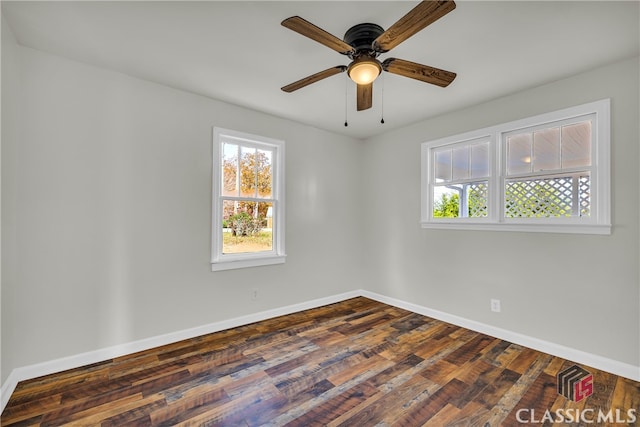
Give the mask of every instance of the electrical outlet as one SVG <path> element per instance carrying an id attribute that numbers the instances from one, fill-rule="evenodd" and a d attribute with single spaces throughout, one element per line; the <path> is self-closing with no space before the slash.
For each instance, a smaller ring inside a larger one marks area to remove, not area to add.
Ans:
<path id="1" fill-rule="evenodd" d="M 257 300 L 258 298 L 258 290 L 259 292 L 258 288 L 252 288 L 251 291 L 251 300 Z"/>
<path id="2" fill-rule="evenodd" d="M 491 299 L 490 301 L 491 307 L 491 311 L 494 312 L 501 312 L 501 303 L 499 299 Z"/>

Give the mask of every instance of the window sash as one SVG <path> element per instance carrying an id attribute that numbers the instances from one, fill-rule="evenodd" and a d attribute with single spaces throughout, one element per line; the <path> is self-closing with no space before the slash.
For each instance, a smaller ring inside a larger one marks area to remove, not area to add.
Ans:
<path id="1" fill-rule="evenodd" d="M 515 178 L 505 178 L 502 195 L 504 199 L 502 206 L 502 214 L 505 221 L 516 219 L 524 220 L 529 219 L 537 221 L 541 219 L 556 219 L 575 218 L 588 219 L 591 215 L 582 215 L 581 180 L 585 176 L 590 177 L 589 170 L 585 171 L 569 173 L 540 174 Z M 544 209 L 545 205 L 553 208 L 562 209 L 560 202 L 567 204 L 567 199 L 571 199 L 567 209 L 571 213 L 564 215 L 546 215 L 548 212 L 544 212 L 539 216 L 508 216 L 509 208 L 507 198 L 510 193 L 507 189 L 510 183 L 521 184 L 531 191 L 545 191 L 556 190 L 555 194 L 548 196 L 558 200 L 553 207 L 553 202 L 535 198 L 526 199 L 522 198 L 519 200 L 530 206 L 522 208 L 531 210 L 533 208 Z M 537 184 L 527 186 L 527 182 L 553 181 L 554 180 L 559 181 L 565 179 L 570 179 L 569 185 L 565 185 L 566 189 L 563 191 L 562 185 L 548 184 L 544 186 Z M 591 205 L 591 201 L 589 197 L 589 205 Z M 535 207 L 531 206 L 533 203 Z"/>
<path id="2" fill-rule="evenodd" d="M 596 145 L 597 119 L 596 114 L 592 113 L 569 118 L 517 129 L 501 132 L 501 150 L 504 154 L 502 157 L 501 167 L 502 175 L 509 177 L 563 173 L 570 171 L 577 171 L 587 169 L 591 170 L 594 166 L 593 156 L 594 146 Z M 508 144 L 509 138 L 519 135 L 531 134 L 534 135 L 542 131 L 550 130 L 555 128 L 559 129 L 558 162 L 558 166 L 554 168 L 536 170 L 532 168 L 535 163 L 535 140 L 533 140 L 528 155 L 528 161 L 531 166 L 529 171 L 517 173 L 511 173 L 509 166 L 509 149 Z M 561 166 L 565 159 L 562 148 L 565 142 L 561 132 L 566 128 L 583 123 L 590 123 L 589 156 L 590 160 L 589 164 L 581 164 L 577 166 Z"/>
<path id="3" fill-rule="evenodd" d="M 481 219 L 489 217 L 489 191 L 489 183 L 487 179 L 481 179 L 472 181 L 466 180 L 460 183 L 440 183 L 433 185 L 432 189 L 433 205 L 433 218 L 438 221 L 449 218 L 454 219 L 470 218 L 475 219 Z M 443 200 L 441 194 L 445 194 L 446 190 L 438 190 L 437 192 L 440 197 L 436 196 L 436 189 L 450 189 L 449 193 L 453 193 L 454 195 L 458 195 L 458 205 L 457 216 L 453 217 L 436 215 L 436 203 Z M 472 202 L 474 197 L 482 196 L 482 193 L 486 193 L 484 205 Z"/>
<path id="4" fill-rule="evenodd" d="M 431 178 L 435 185 L 446 183 L 457 183 L 472 182 L 485 179 L 490 175 L 491 158 L 490 154 L 491 150 L 490 145 L 490 141 L 486 138 L 481 138 L 473 140 L 460 142 L 453 144 L 433 147 L 431 158 L 431 168 L 433 175 Z M 437 164 L 438 154 L 446 155 L 447 150 L 449 153 L 448 165 L 449 171 L 449 178 L 441 178 L 438 180 L 437 174 L 445 171 L 440 169 Z M 456 159 L 456 154 L 462 152 L 463 149 L 467 152 L 466 159 L 462 159 L 466 165 L 466 177 L 458 177 L 465 174 L 463 169 L 455 167 Z M 481 154 L 484 146 L 487 152 L 486 159 L 479 158 L 478 150 Z M 487 164 L 482 164 L 484 159 Z"/>
<path id="5" fill-rule="evenodd" d="M 274 189 L 274 170 L 276 166 L 274 162 L 276 155 L 275 149 L 270 147 L 260 146 L 254 143 L 245 143 L 244 141 L 224 140 L 220 142 L 222 146 L 226 145 L 235 146 L 235 164 L 233 190 L 225 189 L 226 182 L 225 156 L 226 146 L 221 155 L 220 163 L 222 178 L 221 183 L 221 194 L 224 196 L 232 196 L 234 192 L 237 197 L 253 197 L 248 194 L 243 194 L 243 152 L 247 149 L 255 151 L 255 160 L 260 152 L 265 153 L 269 153 L 270 161 L 268 165 L 270 169 L 269 184 L 269 192 L 264 196 L 260 196 L 260 183 L 259 174 L 260 170 L 257 162 L 253 171 L 254 179 L 252 191 L 255 196 L 266 198 L 273 195 Z"/>

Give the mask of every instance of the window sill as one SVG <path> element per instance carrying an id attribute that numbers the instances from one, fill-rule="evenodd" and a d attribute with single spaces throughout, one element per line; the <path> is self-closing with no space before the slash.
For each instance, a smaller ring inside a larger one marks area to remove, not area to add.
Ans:
<path id="1" fill-rule="evenodd" d="M 611 225 L 562 224 L 531 224 L 513 223 L 509 224 L 503 223 L 475 223 L 467 222 L 463 223 L 441 222 L 421 222 L 421 227 L 425 229 L 467 230 L 484 231 L 500 231 L 523 232 L 533 232 L 556 233 L 608 235 L 611 235 Z"/>
<path id="2" fill-rule="evenodd" d="M 215 261 L 211 263 L 211 267 L 212 271 L 221 271 L 235 269 L 281 264 L 285 263 L 286 255 L 275 255 L 271 256 L 261 257 L 241 258 L 231 259 L 229 260 Z"/>

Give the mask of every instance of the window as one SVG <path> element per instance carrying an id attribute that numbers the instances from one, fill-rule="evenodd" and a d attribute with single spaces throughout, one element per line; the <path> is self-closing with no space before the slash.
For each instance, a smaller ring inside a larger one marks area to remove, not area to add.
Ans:
<path id="1" fill-rule="evenodd" d="M 609 99 L 592 103 L 471 132 L 422 144 L 422 227 L 427 228 L 442 228 L 610 234 Z"/>
<path id="2" fill-rule="evenodd" d="M 212 271 L 283 263 L 285 258 L 284 245 L 284 142 L 272 139 L 214 127 L 213 155 L 212 228 Z"/>
<path id="3" fill-rule="evenodd" d="M 434 179 L 433 190 L 433 217 L 438 218 L 452 218 L 456 217 L 473 218 L 485 218 L 488 214 L 488 185 L 490 157 L 489 152 L 490 147 L 489 140 L 484 137 L 478 140 L 438 147 L 433 150 Z"/>

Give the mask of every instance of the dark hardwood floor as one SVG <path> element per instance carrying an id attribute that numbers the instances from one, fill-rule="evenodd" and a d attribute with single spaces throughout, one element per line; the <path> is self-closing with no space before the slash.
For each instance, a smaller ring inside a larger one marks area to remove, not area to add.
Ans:
<path id="1" fill-rule="evenodd" d="M 633 416 L 640 406 L 640 383 L 584 366 L 593 376 L 593 394 L 576 403 L 557 393 L 557 375 L 575 363 L 364 298 L 355 298 L 343 302 L 212 334 L 80 368 L 19 383 L 0 419 L 2 426 L 58 425 L 107 426 L 143 426 L 204 425 L 253 426 L 258 425 L 325 426 L 477 426 L 520 425 L 519 419 L 532 425 L 616 425 L 640 425 Z M 567 423 L 577 416 L 580 423 Z"/>

